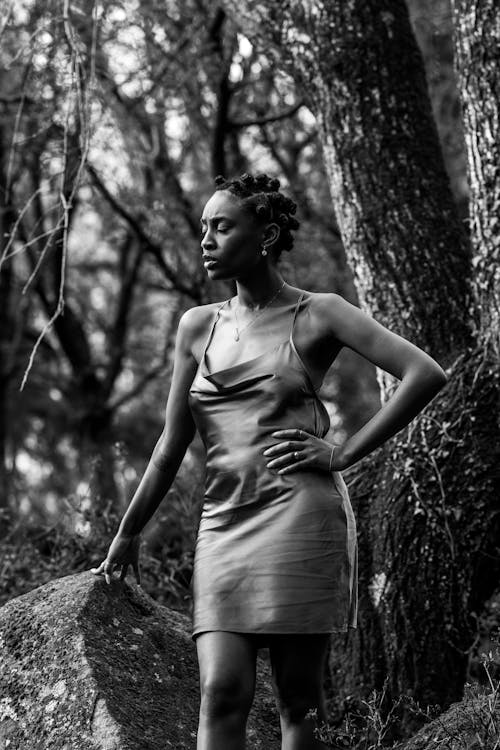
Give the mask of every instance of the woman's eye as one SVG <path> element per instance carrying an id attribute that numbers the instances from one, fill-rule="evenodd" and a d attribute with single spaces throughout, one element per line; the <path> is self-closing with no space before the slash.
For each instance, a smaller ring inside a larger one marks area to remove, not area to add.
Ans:
<path id="1" fill-rule="evenodd" d="M 221 225 L 217 226 L 217 231 L 228 231 L 231 227 L 227 225 Z M 203 235 L 207 232 L 207 228 L 205 227 L 201 227 L 200 230 L 200 234 Z"/>

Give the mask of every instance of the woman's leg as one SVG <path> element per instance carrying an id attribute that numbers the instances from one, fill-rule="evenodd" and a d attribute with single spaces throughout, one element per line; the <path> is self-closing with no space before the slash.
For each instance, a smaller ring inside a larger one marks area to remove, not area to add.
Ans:
<path id="1" fill-rule="evenodd" d="M 211 631 L 199 635 L 196 639 L 200 676 L 201 700 L 197 744 L 197 750 L 243 750 L 245 746 L 245 737 L 246 723 L 253 699 L 255 686 L 255 675 L 257 650 L 253 639 L 242 634 L 220 631 Z"/>
<path id="2" fill-rule="evenodd" d="M 274 690 L 280 715 L 282 734 L 282 750 L 316 750 L 327 747 L 314 737 L 314 730 L 318 722 L 311 718 L 306 718 L 308 711 L 315 708 L 320 722 L 326 721 L 326 712 L 323 685 L 325 661 L 329 639 L 329 634 L 316 635 L 286 635 L 272 636 L 270 640 L 270 653 Z"/>

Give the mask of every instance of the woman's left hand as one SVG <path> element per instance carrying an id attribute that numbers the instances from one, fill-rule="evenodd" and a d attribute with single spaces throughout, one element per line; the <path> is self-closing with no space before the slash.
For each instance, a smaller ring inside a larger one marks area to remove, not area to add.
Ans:
<path id="1" fill-rule="evenodd" d="M 296 471 L 314 469 L 328 472 L 340 470 L 347 467 L 342 465 L 341 448 L 335 444 L 331 444 L 320 438 L 300 429 L 287 429 L 274 432 L 271 435 L 281 441 L 263 451 L 264 456 L 271 459 L 266 466 L 271 469 L 276 469 L 278 474 L 290 473 Z"/>

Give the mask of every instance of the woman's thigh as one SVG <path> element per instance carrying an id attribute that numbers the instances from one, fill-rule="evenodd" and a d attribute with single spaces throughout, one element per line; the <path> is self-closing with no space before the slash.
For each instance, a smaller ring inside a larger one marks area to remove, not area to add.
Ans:
<path id="1" fill-rule="evenodd" d="M 202 698 L 202 704 L 209 713 L 217 713 L 234 710 L 249 710 L 252 702 L 255 688 L 256 663 L 257 649 L 255 641 L 248 635 L 223 631 L 209 631 L 199 635 L 196 639 Z"/>
<path id="2" fill-rule="evenodd" d="M 269 642 L 269 649 L 273 680 L 273 686 L 280 709 L 284 712 L 298 710 L 300 714 L 304 708 L 316 708 L 321 715 L 323 711 L 323 687 L 325 663 L 330 638 L 329 634 L 301 634 L 299 635 L 280 635 L 272 636 Z"/>

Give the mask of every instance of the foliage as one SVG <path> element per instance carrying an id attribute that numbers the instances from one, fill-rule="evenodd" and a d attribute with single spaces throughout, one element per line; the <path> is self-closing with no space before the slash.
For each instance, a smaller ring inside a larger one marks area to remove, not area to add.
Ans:
<path id="1" fill-rule="evenodd" d="M 162 427 L 177 319 L 187 306 L 229 295 L 226 286 L 208 289 L 200 261 L 198 218 L 216 172 L 265 169 L 278 175 L 299 203 L 303 228 L 292 265 L 283 268 L 288 280 L 315 289 L 332 289 L 356 299 L 330 206 L 314 120 L 298 98 L 292 82 L 281 74 L 237 32 L 231 22 L 209 2 L 168 3 L 168 9 L 151 0 L 110 2 L 101 4 L 28 1 L 4 9 L 0 60 L 0 183 L 9 186 L 3 195 L 5 224 L 0 245 L 0 275 L 5 306 L 0 312 L 0 348 L 9 355 L 0 383 L 0 506 L 10 505 L 14 519 L 19 505 L 39 516 L 85 485 L 97 453 L 103 469 L 95 472 L 96 495 L 119 507 L 145 465 Z M 373 368 L 347 353 L 325 386 L 336 428 L 349 431 L 360 425 L 378 404 Z M 113 445 L 124 444 L 130 465 L 119 464 Z M 356 367 L 359 379 L 348 376 Z"/>
<path id="2" fill-rule="evenodd" d="M 176 323 L 184 308 L 230 294 L 226 287 L 207 288 L 199 260 L 198 216 L 215 174 L 266 170 L 278 176 L 301 207 L 302 233 L 291 264 L 282 266 L 288 280 L 310 289 L 338 291 L 355 302 L 356 295 L 339 238 L 314 121 L 292 82 L 259 50 L 247 41 L 218 7 L 199 1 L 114 0 L 100 4 L 27 1 L 2 9 L 0 68 L 0 504 L 10 525 L 1 560 L 1 601 L 60 575 L 87 568 L 102 558 L 159 433 L 168 388 Z M 483 559 L 465 583 L 464 573 L 481 557 L 481 543 L 496 527 L 493 515 L 484 517 L 486 495 L 496 478 L 498 440 L 488 443 L 489 415 L 494 422 L 498 389 L 496 364 L 481 360 L 481 352 L 469 352 L 471 363 L 456 362 L 445 405 L 440 401 L 394 441 L 381 469 L 372 455 L 370 473 L 352 484 L 355 497 L 377 492 L 384 502 L 372 511 L 382 520 L 380 538 L 370 545 L 377 557 L 373 570 L 388 568 L 390 582 L 377 601 L 385 623 L 385 653 L 394 656 L 393 684 L 413 667 L 412 654 L 427 650 L 405 590 L 407 572 L 417 565 L 422 585 L 466 599 L 468 617 L 481 621 L 481 604 L 497 584 Z M 200 492 L 201 445 L 196 441 L 188 453 L 185 466 L 147 537 L 143 569 L 147 590 L 161 601 L 180 608 L 189 607 L 188 590 Z M 455 192 L 464 217 L 465 171 L 456 82 L 452 70 L 451 14 L 445 1 L 411 0 L 412 15 L 425 57 L 435 115 Z M 325 388 L 338 436 L 356 431 L 379 406 L 373 369 L 345 353 Z M 373 694 L 362 713 L 371 727 L 363 746 L 382 747 L 406 702 L 383 714 L 384 696 Z M 428 633 L 444 612 L 450 661 L 456 660 L 466 626 L 446 598 L 442 611 L 425 610 Z M 435 13 L 430 26 L 421 22 L 427 13 Z M 470 539 L 459 535 L 466 521 Z M 394 612 L 404 621 L 392 622 Z"/>
<path id="3" fill-rule="evenodd" d="M 373 690 L 366 701 L 353 696 L 344 707 L 341 719 L 320 724 L 315 731 L 316 737 L 332 750 L 381 750 L 391 748 L 395 750 L 426 750 L 437 747 L 443 750 L 499 750 L 500 742 L 500 652 L 498 639 L 495 649 L 481 655 L 480 660 L 487 684 L 472 682 L 465 684 L 464 700 L 443 714 L 439 705 L 429 706 L 424 709 L 410 696 L 402 695 L 387 708 L 388 678 L 381 691 Z M 401 743 L 393 738 L 398 732 L 403 704 L 423 728 L 411 740 Z M 311 711 L 309 715 L 317 721 L 317 711 Z"/>
<path id="4" fill-rule="evenodd" d="M 11 528 L 7 537 L 2 540 L 2 553 L 0 565 L 0 606 L 10 599 L 23 594 L 55 578 L 90 569 L 105 558 L 109 542 L 119 523 L 119 516 L 110 503 L 103 509 L 87 497 L 73 496 L 65 498 L 57 516 L 48 523 L 43 514 L 34 522 L 19 521 Z M 194 529 L 197 509 L 195 501 L 185 492 L 169 492 L 165 509 L 152 536 L 146 537 L 141 550 L 141 583 L 150 595 L 162 604 L 183 611 L 189 611 L 190 605 L 189 585 L 192 573 L 192 556 Z M 161 533 L 161 545 L 154 535 Z"/>

